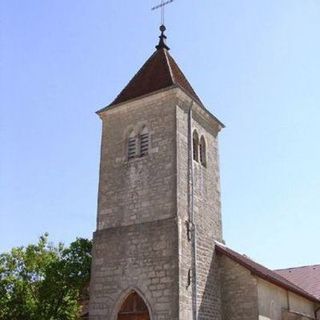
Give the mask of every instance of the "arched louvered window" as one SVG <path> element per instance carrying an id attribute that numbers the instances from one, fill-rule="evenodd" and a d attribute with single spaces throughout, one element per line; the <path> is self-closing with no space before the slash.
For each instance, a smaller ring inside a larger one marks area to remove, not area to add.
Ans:
<path id="1" fill-rule="evenodd" d="M 140 134 L 140 157 L 142 157 L 148 154 L 149 150 L 149 133 L 146 127 L 144 127 Z"/>
<path id="2" fill-rule="evenodd" d="M 206 144 L 205 140 L 203 136 L 201 136 L 200 143 L 200 163 L 204 166 L 206 166 Z"/>
<path id="3" fill-rule="evenodd" d="M 137 154 L 136 137 L 134 133 L 134 131 L 132 131 L 129 136 L 128 139 L 128 151 L 127 149 L 128 155 L 128 160 L 135 158 Z"/>
<path id="4" fill-rule="evenodd" d="M 198 163 L 199 159 L 199 137 L 197 132 L 196 129 L 193 133 L 193 160 L 197 161 Z"/>

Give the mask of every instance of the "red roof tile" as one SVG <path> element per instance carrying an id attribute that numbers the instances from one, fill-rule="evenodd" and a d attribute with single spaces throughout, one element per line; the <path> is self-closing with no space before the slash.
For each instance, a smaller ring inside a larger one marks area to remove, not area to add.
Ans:
<path id="1" fill-rule="evenodd" d="M 224 255 L 248 269 L 253 274 L 267 281 L 285 289 L 304 297 L 312 301 L 319 303 L 320 299 L 309 292 L 308 292 L 301 287 L 288 280 L 280 275 L 276 272 L 269 269 L 259 264 L 245 256 L 238 253 L 218 242 L 217 241 L 215 246 L 216 252 Z"/>
<path id="2" fill-rule="evenodd" d="M 150 93 L 173 86 L 178 86 L 197 101 L 201 103 L 201 101 L 179 67 L 166 48 L 161 48 L 156 51 L 152 55 L 117 97 L 109 106 L 109 107 Z"/>
<path id="3" fill-rule="evenodd" d="M 320 300 L 320 265 L 314 265 L 312 266 L 308 266 L 292 268 L 285 269 L 275 270 L 275 272 L 288 280 L 302 288 L 309 293 L 316 297 Z"/>
<path id="4" fill-rule="evenodd" d="M 168 60 L 172 73 L 173 81 L 176 85 L 180 86 L 183 89 L 192 97 L 196 100 L 201 103 L 201 99 L 200 99 L 183 73 L 171 55 L 167 52 Z"/>

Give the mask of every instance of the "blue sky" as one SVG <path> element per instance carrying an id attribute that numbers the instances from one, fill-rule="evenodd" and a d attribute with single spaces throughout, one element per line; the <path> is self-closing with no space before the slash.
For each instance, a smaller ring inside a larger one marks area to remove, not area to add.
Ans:
<path id="1" fill-rule="evenodd" d="M 320 210 L 320 58 L 320 2 L 316 0 L 201 0 L 176 0 L 167 11 L 166 20 L 168 40 L 172 54 L 206 105 L 226 126 L 220 137 L 220 150 L 224 237 L 229 246 L 272 268 L 277 268 L 320 263 L 319 246 Z M 77 236 L 90 237 L 95 228 L 98 176 L 100 134 L 101 124 L 94 112 L 108 104 L 119 92 L 153 51 L 158 38 L 159 14 L 149 10 L 158 0 L 137 1 L 113 0 L 54 0 L 0 0 L 0 9 L 0 252 L 35 241 L 43 232 L 49 232 L 53 241 L 70 242 Z"/>

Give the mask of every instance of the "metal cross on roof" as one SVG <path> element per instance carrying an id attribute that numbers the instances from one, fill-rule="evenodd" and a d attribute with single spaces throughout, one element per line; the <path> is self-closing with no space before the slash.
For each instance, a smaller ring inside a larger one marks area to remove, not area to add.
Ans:
<path id="1" fill-rule="evenodd" d="M 173 2 L 175 0 L 169 0 L 167 1 L 163 0 L 160 2 L 162 3 L 158 5 L 153 7 L 152 10 L 156 10 L 161 8 L 161 25 L 164 25 L 165 10 L 165 6 Z"/>

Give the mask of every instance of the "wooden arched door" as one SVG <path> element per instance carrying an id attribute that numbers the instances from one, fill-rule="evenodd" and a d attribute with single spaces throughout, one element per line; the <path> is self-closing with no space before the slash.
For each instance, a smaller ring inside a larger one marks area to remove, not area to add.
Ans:
<path id="1" fill-rule="evenodd" d="M 145 303 L 141 297 L 135 292 L 132 292 L 127 298 L 123 304 L 118 314 L 118 316 L 117 320 L 150 320 L 148 309 Z"/>

